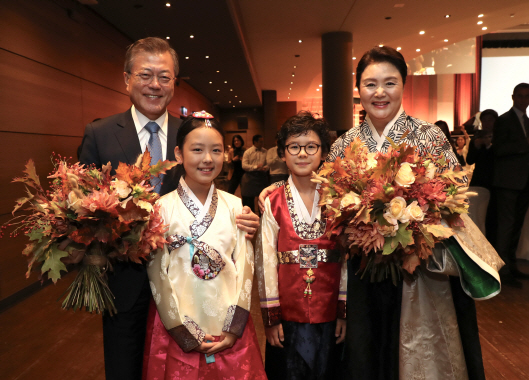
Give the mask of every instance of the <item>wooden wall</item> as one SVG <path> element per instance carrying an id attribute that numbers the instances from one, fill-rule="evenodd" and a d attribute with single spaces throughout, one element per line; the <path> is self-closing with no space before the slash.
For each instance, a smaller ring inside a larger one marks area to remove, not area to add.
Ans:
<path id="1" fill-rule="evenodd" d="M 96 118 L 101 118 L 124 111 L 131 106 L 123 80 L 123 62 L 126 47 L 132 42 L 90 10 L 73 0 L 1 0 L 0 5 L 0 121 L 0 225 L 10 219 L 15 199 L 23 195 L 23 185 L 9 183 L 14 176 L 20 176 L 29 157 L 34 160 L 42 183 L 46 181 L 46 177 L 52 168 L 50 156 L 53 152 L 76 159 L 76 150 L 81 142 L 85 124 Z M 10 238 L 6 236 L 0 240 L 0 302 L 38 280 L 35 274 L 25 280 L 26 260 L 21 254 L 26 242 L 25 237 Z M 184 106 L 189 110 L 205 110 L 216 114 L 213 104 L 185 82 L 181 81 L 175 91 L 174 99 L 168 108 L 173 115 L 180 116 L 180 107 Z"/>

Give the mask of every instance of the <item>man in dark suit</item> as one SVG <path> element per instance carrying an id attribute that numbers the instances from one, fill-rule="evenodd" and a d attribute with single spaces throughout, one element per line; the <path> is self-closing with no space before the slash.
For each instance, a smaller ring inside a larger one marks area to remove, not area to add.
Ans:
<path id="1" fill-rule="evenodd" d="M 498 214 L 497 244 L 496 249 L 506 265 L 500 272 L 504 284 L 517 287 L 521 287 L 520 279 L 529 279 L 529 275 L 519 271 L 516 264 L 516 251 L 524 221 L 525 215 L 529 207 L 529 120 L 526 113 L 529 102 L 529 83 L 520 83 L 514 89 L 512 97 L 514 106 L 507 112 L 499 117 L 494 125 L 492 146 L 494 151 L 494 186 L 496 186 Z"/>
<path id="2" fill-rule="evenodd" d="M 135 42 L 128 48 L 125 59 L 124 80 L 133 106 L 125 112 L 88 124 L 85 129 L 79 160 L 85 164 L 95 164 L 98 168 L 110 162 L 114 171 L 120 161 L 131 165 L 147 147 L 153 152 L 152 146 L 156 145 L 161 159 L 176 160 L 175 155 L 176 136 L 181 120 L 170 115 L 166 109 L 174 94 L 174 82 L 178 73 L 178 61 L 176 53 L 164 39 L 149 37 Z M 114 295 L 117 314 L 113 316 L 107 314 L 103 315 L 103 328 L 106 379 L 142 379 L 142 361 L 146 329 L 146 322 L 151 293 L 145 266 L 129 262 L 115 262 L 108 281 L 110 289 Z M 237 216 L 238 227 L 248 232 L 247 237 L 252 238 L 259 224 L 259 218 L 247 208 L 245 214 Z M 155 188 L 162 196 L 177 187 L 179 178 L 174 168 L 165 175 L 162 185 Z"/>

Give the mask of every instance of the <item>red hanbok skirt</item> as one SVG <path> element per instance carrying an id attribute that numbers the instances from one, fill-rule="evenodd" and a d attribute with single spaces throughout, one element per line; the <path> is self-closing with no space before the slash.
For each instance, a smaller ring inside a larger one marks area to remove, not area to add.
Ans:
<path id="1" fill-rule="evenodd" d="M 147 322 L 147 332 L 143 364 L 143 380 L 186 380 L 190 379 L 227 380 L 267 380 L 253 323 L 250 316 L 242 337 L 236 340 L 234 346 L 214 355 L 215 362 L 207 364 L 205 355 L 194 351 L 185 353 L 168 333 L 160 319 L 154 303 L 152 299 Z M 220 337 L 215 337 L 216 342 Z"/>

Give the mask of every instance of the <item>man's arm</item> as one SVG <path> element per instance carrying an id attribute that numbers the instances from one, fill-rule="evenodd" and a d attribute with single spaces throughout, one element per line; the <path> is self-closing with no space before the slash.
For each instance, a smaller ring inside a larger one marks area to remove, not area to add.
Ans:
<path id="1" fill-rule="evenodd" d="M 81 149 L 79 157 L 79 162 L 86 165 L 95 164 L 99 169 L 102 165 L 99 155 L 95 133 L 92 123 L 89 123 L 85 128 L 84 134 L 81 146 Z"/>

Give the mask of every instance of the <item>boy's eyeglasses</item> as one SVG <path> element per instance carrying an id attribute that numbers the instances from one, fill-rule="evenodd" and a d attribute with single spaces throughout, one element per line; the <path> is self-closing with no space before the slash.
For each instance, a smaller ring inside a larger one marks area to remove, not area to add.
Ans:
<path id="1" fill-rule="evenodd" d="M 320 145 L 313 143 L 308 144 L 303 146 L 296 143 L 291 143 L 293 144 L 286 145 L 286 149 L 289 153 L 290 154 L 294 156 L 298 155 L 301 151 L 302 147 L 304 149 L 306 154 L 309 155 L 313 155 L 317 153 L 320 147 Z"/>

